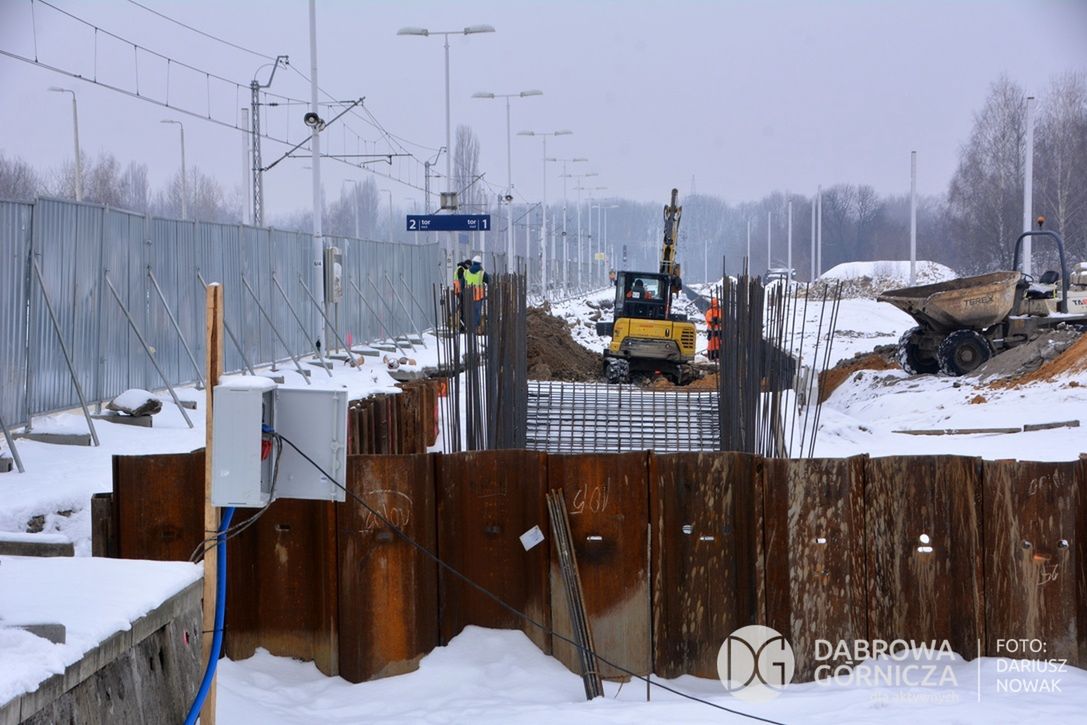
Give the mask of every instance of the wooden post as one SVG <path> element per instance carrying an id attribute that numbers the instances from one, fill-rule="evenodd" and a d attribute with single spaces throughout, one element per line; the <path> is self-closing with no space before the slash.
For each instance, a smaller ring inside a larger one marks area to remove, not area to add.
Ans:
<path id="1" fill-rule="evenodd" d="M 204 538 L 215 536 L 219 526 L 219 512 L 212 504 L 212 447 L 213 425 L 213 399 L 214 389 L 223 373 L 224 344 L 223 339 L 223 311 L 224 305 L 223 286 L 217 282 L 206 287 L 205 331 L 206 335 L 206 425 L 204 488 Z M 209 663 L 215 624 L 215 596 L 217 585 L 217 548 L 211 547 L 206 550 L 204 559 L 203 602 L 203 631 L 202 642 L 205 666 Z M 201 712 L 200 721 L 203 725 L 215 725 L 216 695 L 216 682 L 213 678 Z"/>

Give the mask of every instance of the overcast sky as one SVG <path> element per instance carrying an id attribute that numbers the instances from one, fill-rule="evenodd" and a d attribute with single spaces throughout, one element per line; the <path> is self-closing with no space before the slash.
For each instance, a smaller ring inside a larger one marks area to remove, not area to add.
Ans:
<path id="1" fill-rule="evenodd" d="M 574 134 L 549 142 L 548 155 L 589 158 L 593 186 L 606 186 L 608 195 L 663 202 L 670 187 L 720 195 L 732 202 L 754 199 L 777 189 L 810 194 L 818 183 L 869 183 L 885 194 L 908 191 L 910 149 L 919 151 L 919 191 L 943 192 L 990 83 L 1004 72 L 1032 93 L 1043 93 L 1053 73 L 1087 69 L 1087 3 L 1080 0 L 849 2 L 359 2 L 320 0 L 318 7 L 319 84 L 338 98 L 366 97 L 366 104 L 387 131 L 407 140 L 394 149 L 376 128 L 357 117 L 327 131 L 326 145 L 335 153 L 406 151 L 416 156 L 376 168 L 408 183 L 377 178 L 401 207 L 421 198 L 422 164 L 445 140 L 442 38 L 397 37 L 403 25 L 450 31 L 472 24 L 493 24 L 497 33 L 451 37 L 452 122 L 469 124 L 482 144 L 481 167 L 496 192 L 507 180 L 504 103 L 471 99 L 475 91 L 511 92 L 540 88 L 544 96 L 513 101 L 513 131 L 571 129 Z M 0 55 L 0 151 L 50 169 L 72 156 L 70 103 L 46 87 L 58 84 L 78 91 L 82 150 L 92 156 L 101 151 L 148 164 L 156 187 L 177 170 L 179 156 L 176 127 L 159 124 L 164 117 L 185 122 L 188 159 L 233 192 L 242 184 L 241 133 Z M 79 23 L 28 0 L 0 0 L 0 48 L 134 90 L 138 59 L 140 92 L 165 100 L 167 64 L 98 33 Z M 289 54 L 292 65 L 309 74 L 308 5 L 304 0 L 140 2 L 204 31 L 269 55 Z M 246 85 L 264 60 L 187 31 L 125 0 L 49 0 L 55 5 L 152 50 Z M 169 102 L 206 114 L 232 122 L 248 95 L 170 65 Z M 310 207 L 309 160 L 290 159 L 266 174 L 269 215 Z M 540 199 L 542 177 L 541 140 L 513 136 L 513 178 L 519 199 Z M 302 106 L 269 110 L 269 133 L 296 141 L 303 137 Z M 322 169 L 327 198 L 336 196 L 345 178 L 363 178 L 365 172 L 325 160 Z M 297 73 L 279 71 L 271 90 L 294 98 L 309 99 L 308 84 Z M 562 195 L 558 167 L 549 168 L 548 197 L 552 202 Z M 263 150 L 266 163 L 285 148 L 269 141 Z"/>

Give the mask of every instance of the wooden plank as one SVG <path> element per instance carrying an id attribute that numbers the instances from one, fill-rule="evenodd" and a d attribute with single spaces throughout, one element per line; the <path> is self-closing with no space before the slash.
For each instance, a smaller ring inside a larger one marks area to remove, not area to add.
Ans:
<path id="1" fill-rule="evenodd" d="M 547 477 L 547 455 L 537 452 L 503 450 L 437 456 L 436 494 L 438 547 L 443 560 L 536 621 L 550 627 L 550 533 L 545 500 Z M 495 628 L 522 629 L 544 652 L 551 653 L 551 639 L 548 633 L 518 617 L 450 574 L 439 571 L 440 639 L 444 645 L 469 624 Z M 539 526 L 546 540 L 526 552 L 518 537 L 534 526 Z"/>
<path id="2" fill-rule="evenodd" d="M 762 493 L 757 458 L 741 453 L 683 453 L 649 456 L 653 562 L 654 669 L 657 675 L 670 678 L 685 674 L 717 678 L 717 655 L 722 642 L 734 629 L 762 621 L 759 605 L 757 570 L 761 529 L 756 528 L 756 502 Z"/>
<path id="3" fill-rule="evenodd" d="M 279 499 L 272 504 L 256 523 L 230 540 L 228 562 L 227 655 L 233 659 L 243 659 L 252 655 L 257 647 L 263 647 L 273 654 L 314 662 L 328 676 L 338 674 L 337 599 L 337 576 L 336 503 L 315 500 Z M 248 509 L 237 511 L 235 520 L 240 522 L 257 511 Z"/>
<path id="4" fill-rule="evenodd" d="M 649 585 L 646 559 L 648 514 L 648 473 L 646 452 L 604 455 L 551 455 L 548 459 L 548 488 L 563 490 L 570 518 L 576 554 L 592 630 L 598 655 L 638 674 L 646 675 L 650 656 L 650 624 L 647 608 Z M 551 599 L 553 628 L 568 638 L 572 635 L 556 557 L 551 553 Z M 553 638 L 553 654 L 572 671 L 578 671 L 577 656 L 570 645 Z M 606 678 L 625 678 L 620 671 L 601 663 L 601 675 Z"/>
<path id="5" fill-rule="evenodd" d="M 213 414 L 214 390 L 224 372 L 224 290 L 220 283 L 211 283 L 205 290 L 205 344 L 206 416 L 203 500 L 203 531 L 211 534 L 219 529 L 220 513 L 212 502 L 213 472 L 212 468 Z M 209 548 L 204 554 L 202 655 L 205 669 L 209 666 L 213 638 L 216 630 L 215 622 L 217 577 L 217 549 Z M 201 722 L 205 725 L 216 725 L 216 681 L 213 677 L 201 713 Z"/>
<path id="6" fill-rule="evenodd" d="M 339 556 L 339 646 L 341 676 L 353 683 L 415 670 L 421 657 L 438 644 L 437 564 L 389 530 L 374 514 L 348 496 L 346 503 L 338 504 L 337 533 Z M 355 456 L 348 459 L 348 489 L 430 551 L 435 551 L 436 537 L 434 494 L 434 463 L 430 456 L 417 454 L 402 456 Z"/>
<path id="7" fill-rule="evenodd" d="M 771 459 L 764 461 L 764 490 L 765 581 L 768 624 L 790 641 L 796 660 L 794 683 L 812 680 L 815 669 L 815 639 L 833 642 L 867 639 L 864 542 L 863 457 L 847 459 Z"/>
<path id="8" fill-rule="evenodd" d="M 986 602 L 986 655 L 1067 659 L 1069 664 L 1082 665 L 1081 648 L 1085 634 L 1081 630 L 1084 605 L 1082 547 L 1085 530 L 1085 517 L 1077 477 L 1082 475 L 1082 463 L 1053 463 L 1013 461 L 986 461 L 984 465 L 984 543 Z M 1009 652 L 1001 640 L 1025 638 L 1044 642 L 1044 653 Z"/>
<path id="9" fill-rule="evenodd" d="M 977 642 L 984 637 L 984 587 L 981 551 L 981 467 L 979 458 L 939 456 L 902 456 L 867 460 L 865 471 L 865 529 L 867 560 L 869 637 L 889 641 L 898 639 L 940 643 L 946 639 L 954 651 L 969 659 L 979 656 Z"/>
<path id="10" fill-rule="evenodd" d="M 186 561 L 203 538 L 203 489 L 205 458 L 203 449 L 189 453 L 142 456 L 113 456 L 113 479 L 116 514 L 117 555 L 121 558 L 172 561 Z"/>

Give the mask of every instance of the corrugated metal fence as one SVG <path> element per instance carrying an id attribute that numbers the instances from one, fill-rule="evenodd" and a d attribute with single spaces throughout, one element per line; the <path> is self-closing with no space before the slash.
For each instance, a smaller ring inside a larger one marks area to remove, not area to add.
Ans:
<path id="1" fill-rule="evenodd" d="M 172 385 L 197 381 L 197 372 L 173 323 L 185 338 L 198 365 L 204 365 L 204 295 L 201 280 L 225 284 L 226 320 L 250 364 L 261 365 L 289 357 L 260 313 L 253 296 L 265 307 L 293 354 L 301 355 L 312 350 L 310 336 L 295 320 L 283 297 L 287 297 L 309 331 L 318 329 L 318 315 L 298 280 L 310 271 L 311 235 L 238 225 L 165 219 L 89 204 L 40 198 L 35 204 L 0 202 L 0 416 L 10 428 L 28 423 L 32 416 L 77 406 L 79 401 L 60 346 L 61 337 L 71 353 L 78 380 L 88 400 L 106 400 L 133 386 L 153 390 L 163 383 L 134 335 L 110 284 L 153 350 L 155 358 Z M 335 307 L 333 319 L 342 338 L 363 341 L 432 327 L 432 286 L 440 277 L 438 245 L 413 246 L 330 237 L 329 242 L 343 251 L 343 300 Z M 242 352 L 228 340 L 225 350 L 227 370 L 243 370 Z M 58 337 L 46 303 L 47 297 L 57 317 Z M 372 313 L 359 297 L 366 294 Z"/>

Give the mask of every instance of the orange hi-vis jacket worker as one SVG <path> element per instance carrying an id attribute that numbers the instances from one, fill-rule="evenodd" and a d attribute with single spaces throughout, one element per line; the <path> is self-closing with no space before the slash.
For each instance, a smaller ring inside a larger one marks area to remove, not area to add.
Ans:
<path id="1" fill-rule="evenodd" d="M 708 347 L 707 357 L 711 360 L 719 360 L 720 352 L 721 314 L 718 300 L 715 296 L 711 298 L 710 306 L 705 315 L 707 327 Z"/>

